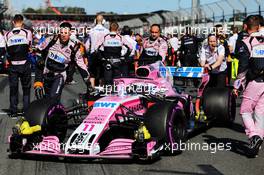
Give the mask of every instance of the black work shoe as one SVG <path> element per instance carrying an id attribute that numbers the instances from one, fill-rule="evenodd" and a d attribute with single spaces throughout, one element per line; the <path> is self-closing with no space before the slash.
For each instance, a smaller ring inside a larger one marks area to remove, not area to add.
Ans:
<path id="1" fill-rule="evenodd" d="M 250 138 L 250 143 L 248 147 L 248 152 L 247 156 L 250 158 L 254 158 L 257 157 L 259 151 L 261 147 L 262 142 L 263 144 L 263 139 L 259 136 L 256 135 Z"/>

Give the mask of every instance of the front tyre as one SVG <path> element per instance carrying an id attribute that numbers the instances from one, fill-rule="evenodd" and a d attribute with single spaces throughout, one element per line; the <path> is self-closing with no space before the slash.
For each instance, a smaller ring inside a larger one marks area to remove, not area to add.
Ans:
<path id="1" fill-rule="evenodd" d="M 177 154 L 181 152 L 180 149 L 180 143 L 185 141 L 185 140 L 187 136 L 187 121 L 185 116 L 184 109 L 177 103 L 181 103 L 179 102 L 164 102 L 160 103 L 157 103 L 150 107 L 146 114 L 145 122 L 146 126 L 150 133 L 152 137 L 157 139 L 159 144 L 163 144 L 165 152 L 171 154 Z"/>
<path id="2" fill-rule="evenodd" d="M 25 119 L 29 122 L 30 126 L 40 125 L 42 129 L 41 130 L 42 134 L 45 136 L 51 135 L 56 136 L 62 141 L 65 139 L 67 131 L 67 124 L 68 122 L 66 113 L 63 105 L 58 102 L 56 98 L 46 98 L 34 101 L 30 104 L 28 109 L 25 114 Z"/>

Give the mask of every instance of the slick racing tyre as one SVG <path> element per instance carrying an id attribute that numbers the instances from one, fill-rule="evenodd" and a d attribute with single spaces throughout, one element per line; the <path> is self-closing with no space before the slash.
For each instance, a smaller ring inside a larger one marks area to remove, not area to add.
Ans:
<path id="1" fill-rule="evenodd" d="M 209 88 L 204 92 L 203 101 L 203 108 L 207 117 L 210 119 L 211 118 L 215 118 L 217 122 L 219 122 L 222 124 L 228 124 L 232 123 L 235 119 L 236 113 L 236 100 L 230 89 L 226 88 Z"/>
<path id="2" fill-rule="evenodd" d="M 42 129 L 41 130 L 44 136 L 45 135 L 51 135 L 56 136 L 61 140 L 59 141 L 63 141 L 66 135 L 67 129 L 67 115 L 64 109 L 64 106 L 59 103 L 56 98 L 45 98 L 43 99 L 37 100 L 32 102 L 29 106 L 28 110 L 26 111 L 25 116 L 26 120 L 29 122 L 30 126 L 40 125 Z"/>
<path id="3" fill-rule="evenodd" d="M 186 117 L 184 111 L 177 103 L 173 102 L 160 102 L 162 103 L 157 103 L 150 107 L 146 113 L 145 124 L 151 135 L 151 137 L 157 139 L 159 144 L 164 144 L 165 147 L 166 144 L 166 148 L 164 147 L 164 152 L 170 154 L 177 154 L 181 152 L 180 149 L 180 143 L 185 141 L 187 134 L 187 129 L 186 131 L 187 123 Z"/>

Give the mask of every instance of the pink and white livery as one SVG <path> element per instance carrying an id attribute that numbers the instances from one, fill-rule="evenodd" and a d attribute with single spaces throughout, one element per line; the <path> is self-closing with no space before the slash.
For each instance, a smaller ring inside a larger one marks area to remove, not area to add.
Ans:
<path id="1" fill-rule="evenodd" d="M 65 157 L 69 157 L 89 159 L 113 158 L 120 159 L 133 159 L 152 160 L 159 157 L 160 153 L 165 152 L 174 154 L 180 152 L 179 147 L 177 145 L 187 137 L 188 132 L 192 131 L 197 127 L 190 124 L 194 118 L 194 114 L 192 100 L 190 96 L 182 93 L 180 94 L 173 88 L 172 77 L 161 62 L 157 62 L 153 64 L 139 67 L 136 72 L 136 76 L 132 78 L 118 78 L 114 80 L 114 86 L 112 93 L 104 96 L 102 94 L 83 96 L 81 100 L 85 103 L 79 103 L 74 106 L 69 108 L 65 108 L 59 103 L 53 99 L 43 99 L 32 102 L 24 117 L 30 126 L 41 125 L 41 131 L 35 132 L 25 136 L 20 130 L 22 125 L 18 125 L 13 129 L 13 133 L 9 138 L 10 150 L 10 155 L 25 155 Z M 69 126 L 68 122 L 77 125 L 69 137 L 66 137 L 66 133 Z M 83 115 L 86 115 L 80 122 L 76 122 L 77 118 Z"/>

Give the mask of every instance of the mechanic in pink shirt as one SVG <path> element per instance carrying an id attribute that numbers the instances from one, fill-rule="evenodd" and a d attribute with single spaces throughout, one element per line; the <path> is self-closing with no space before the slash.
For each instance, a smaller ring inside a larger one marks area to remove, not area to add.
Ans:
<path id="1" fill-rule="evenodd" d="M 64 21 L 60 26 L 60 34 L 52 37 L 46 38 L 46 40 L 40 44 L 38 48 L 40 54 L 41 52 L 41 57 L 38 61 L 34 86 L 35 92 L 36 97 L 39 99 L 44 97 L 45 93 L 47 95 L 45 97 L 56 97 L 60 98 L 64 85 L 66 78 L 66 70 L 70 62 L 73 61 L 76 63 L 78 69 L 88 88 L 90 88 L 89 75 L 87 68 L 82 55 L 80 51 L 80 45 L 70 40 L 71 31 L 70 31 L 72 27 L 70 23 Z"/>
<path id="2" fill-rule="evenodd" d="M 143 39 L 143 47 L 139 60 L 139 65 L 144 65 L 151 64 L 155 62 L 161 60 L 163 63 L 165 60 L 168 49 L 167 42 L 160 36 L 161 34 L 161 30 L 159 25 L 157 24 L 153 24 L 150 29 L 150 37 L 146 38 Z"/>
<path id="3" fill-rule="evenodd" d="M 249 143 L 247 155 L 250 157 L 254 157 L 257 156 L 262 143 L 263 143 L 264 133 L 264 39 L 262 35 L 258 31 L 259 25 L 264 22 L 263 17 L 255 15 L 247 16 L 247 31 L 250 37 L 244 38 L 238 53 L 239 64 L 237 80 L 234 83 L 234 93 L 237 93 L 237 90 L 241 89 L 245 91 L 243 91 L 243 97 L 241 105 L 240 113 L 242 117 L 245 128 L 246 135 L 249 137 Z"/>

